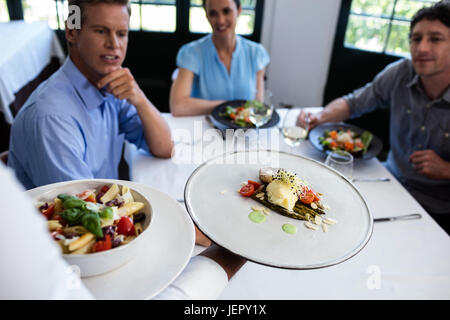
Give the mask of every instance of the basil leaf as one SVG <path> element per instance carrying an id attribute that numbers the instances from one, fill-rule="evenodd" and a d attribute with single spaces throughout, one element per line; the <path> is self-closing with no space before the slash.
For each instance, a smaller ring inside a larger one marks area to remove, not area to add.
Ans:
<path id="1" fill-rule="evenodd" d="M 75 199 L 70 198 L 63 202 L 63 207 L 66 209 L 71 209 L 75 208 L 85 210 L 86 208 L 86 203 L 82 200 L 77 198 Z"/>
<path id="2" fill-rule="evenodd" d="M 63 201 L 64 202 L 70 199 L 77 200 L 78 200 L 80 199 L 76 197 L 71 195 L 63 194 L 61 194 L 57 196 L 58 198 L 59 199 Z"/>
<path id="3" fill-rule="evenodd" d="M 60 213 L 61 216 L 65 221 L 69 223 L 69 225 L 74 225 L 79 223 L 84 213 L 82 210 L 75 208 L 71 208 L 73 209 L 67 209 Z"/>
<path id="4" fill-rule="evenodd" d="M 106 208 L 99 213 L 100 217 L 104 219 L 110 220 L 113 219 L 113 209 L 110 207 L 108 207 Z"/>
<path id="5" fill-rule="evenodd" d="M 84 215 L 82 216 L 81 221 L 82 225 L 89 231 L 94 234 L 97 238 L 103 238 L 103 232 L 101 227 L 101 223 L 100 216 L 97 214 L 91 211 L 84 211 Z"/>

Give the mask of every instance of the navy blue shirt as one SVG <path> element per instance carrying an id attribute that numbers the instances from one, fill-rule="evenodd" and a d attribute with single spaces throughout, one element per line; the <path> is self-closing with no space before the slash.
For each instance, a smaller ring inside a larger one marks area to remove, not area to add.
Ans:
<path id="1" fill-rule="evenodd" d="M 410 155 L 415 151 L 429 149 L 433 150 L 446 161 L 450 161 L 450 87 L 440 99 L 430 100 L 423 90 L 419 76 L 415 73 L 412 63 L 409 59 L 402 59 L 389 65 L 380 73 L 376 76 L 372 82 L 348 95 L 343 97 L 349 104 L 352 117 L 356 117 L 377 108 L 390 108 L 390 143 L 391 149 L 388 155 L 387 167 L 408 190 L 424 208 L 433 213 L 450 213 L 450 180 L 441 180 L 431 179 L 419 174 L 409 161 Z"/>

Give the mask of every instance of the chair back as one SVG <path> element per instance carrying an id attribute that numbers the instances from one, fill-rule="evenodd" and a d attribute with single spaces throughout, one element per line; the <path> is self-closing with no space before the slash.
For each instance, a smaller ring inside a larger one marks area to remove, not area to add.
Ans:
<path id="1" fill-rule="evenodd" d="M 0 160 L 6 165 L 7 165 L 8 159 L 8 151 L 3 151 L 5 152 L 1 152 L 0 155 Z"/>

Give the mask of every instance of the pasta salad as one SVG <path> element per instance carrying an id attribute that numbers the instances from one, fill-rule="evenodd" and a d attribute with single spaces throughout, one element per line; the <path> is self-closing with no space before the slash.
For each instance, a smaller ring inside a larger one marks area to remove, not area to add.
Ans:
<path id="1" fill-rule="evenodd" d="M 99 191 L 93 190 L 86 190 L 78 195 L 59 194 L 52 202 L 38 203 L 39 211 L 47 218 L 48 227 L 53 239 L 58 242 L 64 254 L 85 254 L 106 251 L 129 243 L 143 232 L 143 224 L 147 216 L 143 211 L 145 205 L 141 202 L 136 202 L 127 186 L 122 186 L 121 190 L 117 183 L 110 186 L 104 185 Z"/>

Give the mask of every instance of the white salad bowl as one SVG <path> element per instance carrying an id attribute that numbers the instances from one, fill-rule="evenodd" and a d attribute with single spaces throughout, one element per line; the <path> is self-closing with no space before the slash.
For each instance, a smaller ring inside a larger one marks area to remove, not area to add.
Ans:
<path id="1" fill-rule="evenodd" d="M 95 253 L 81 254 L 63 254 L 64 259 L 71 265 L 79 268 L 81 278 L 99 275 L 116 269 L 128 262 L 137 255 L 142 246 L 143 239 L 148 236 L 153 216 L 153 211 L 149 201 L 143 194 L 130 187 L 130 191 L 135 201 L 144 203 L 144 207 L 141 211 L 147 216 L 143 223 L 143 232 L 133 240 L 128 243 L 109 250 Z M 92 180 L 81 180 L 59 183 L 47 187 L 51 188 L 44 188 L 42 193 L 33 196 L 35 203 L 44 202 L 52 202 L 60 194 L 64 194 L 75 195 L 89 189 L 95 189 L 97 193 L 104 185 L 111 185 L 116 182 L 121 190 L 122 186 L 127 185 L 127 181 L 120 181 L 121 183 L 111 180 L 105 180 L 96 179 Z"/>

